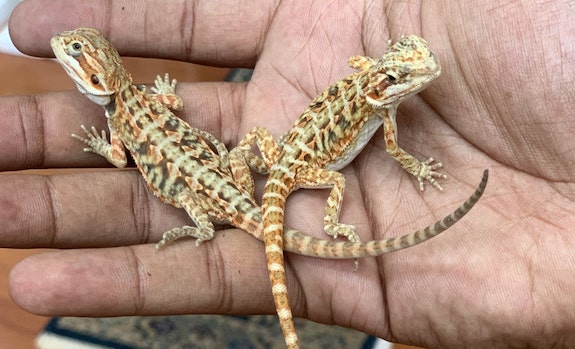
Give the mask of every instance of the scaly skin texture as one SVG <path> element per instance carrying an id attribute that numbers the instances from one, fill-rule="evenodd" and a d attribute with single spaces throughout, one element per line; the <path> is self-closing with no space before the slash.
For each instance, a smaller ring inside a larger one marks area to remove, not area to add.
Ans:
<path id="1" fill-rule="evenodd" d="M 72 135 L 89 146 L 83 150 L 102 155 L 115 166 L 126 167 L 125 147 L 130 151 L 149 188 L 164 202 L 185 209 L 196 225 L 175 228 L 167 232 L 156 247 L 160 247 L 182 236 L 196 237 L 196 243 L 213 238 L 214 233 L 213 222 L 233 225 L 245 230 L 259 239 L 263 239 L 263 227 L 261 209 L 253 199 L 253 184 L 251 176 L 240 159 L 243 149 L 239 147 L 232 157 L 231 166 L 225 146 L 209 133 L 191 127 L 172 113 L 168 108 L 179 110 L 184 106 L 181 100 L 174 92 L 176 81 L 169 82 L 168 77 L 156 79 L 152 94 L 146 93 L 145 88 L 133 85 L 130 76 L 123 68 L 118 53 L 96 29 L 80 28 L 74 31 L 62 33 L 54 37 L 51 43 L 57 58 L 81 91 L 90 99 L 104 108 L 110 132 L 110 143 L 104 131 L 100 134 L 93 128 L 89 130 L 82 126 L 87 138 Z M 285 250 L 304 255 L 326 258 L 357 258 L 377 255 L 409 247 L 429 239 L 445 230 L 466 214 L 482 195 L 487 181 L 487 173 L 474 194 L 460 207 L 450 215 L 428 227 L 399 237 L 365 242 L 329 241 L 315 238 L 285 227 Z M 254 160 L 252 164 L 262 172 L 266 171 L 265 165 Z"/>
<path id="2" fill-rule="evenodd" d="M 295 123 L 294 127 L 276 143 L 266 129 L 258 127 L 251 131 L 238 146 L 252 167 L 256 167 L 251 149 L 254 142 L 258 145 L 264 162 L 271 170 L 264 191 L 262 204 L 267 263 L 274 299 L 288 348 L 299 348 L 288 299 L 283 258 L 283 237 L 284 211 L 288 195 L 299 188 L 332 188 L 327 202 L 323 228 L 327 234 L 335 236 L 343 235 L 353 242 L 359 240 L 354 226 L 338 223 L 339 213 L 346 179 L 337 171 L 352 161 L 363 148 L 379 127 L 383 124 L 387 151 L 404 169 L 418 179 L 420 191 L 424 189 L 424 181 L 428 181 L 439 190 L 443 189 L 434 178 L 446 178 L 444 174 L 434 171 L 442 167 L 441 163 L 434 164 L 432 158 L 421 162 L 397 145 L 396 113 L 398 105 L 405 99 L 427 87 L 441 72 L 440 66 L 424 40 L 416 36 L 404 36 L 396 43 L 388 47 L 387 51 L 380 59 L 358 56 L 349 59 L 350 66 L 359 70 L 331 85 L 313 101 Z"/>

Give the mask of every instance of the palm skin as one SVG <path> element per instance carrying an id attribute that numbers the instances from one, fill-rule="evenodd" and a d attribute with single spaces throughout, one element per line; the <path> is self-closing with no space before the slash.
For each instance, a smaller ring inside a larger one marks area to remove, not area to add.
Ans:
<path id="1" fill-rule="evenodd" d="M 359 157 L 343 171 L 348 182 L 340 221 L 356 225 L 362 240 L 395 236 L 431 223 L 453 209 L 473 191 L 485 167 L 492 171 L 486 194 L 466 218 L 440 237 L 411 249 L 361 261 L 355 273 L 351 261 L 320 260 L 288 254 L 286 258 L 290 295 L 295 314 L 317 321 L 350 327 L 391 340 L 431 347 L 574 346 L 575 299 L 569 295 L 575 290 L 574 194 L 573 85 L 575 48 L 572 42 L 575 29 L 566 0 L 535 5 L 512 2 L 421 2 L 369 1 L 350 4 L 308 0 L 262 4 L 227 1 L 165 2 L 143 1 L 126 4 L 28 0 L 16 10 L 10 25 L 14 43 L 27 54 L 50 55 L 49 36 L 59 31 L 87 25 L 102 28 L 123 55 L 151 56 L 228 66 L 256 66 L 249 84 L 179 84 L 179 91 L 186 105 L 180 116 L 234 146 L 253 125 L 267 126 L 276 137 L 286 131 L 311 99 L 330 83 L 348 74 L 347 57 L 358 54 L 381 56 L 389 39 L 412 33 L 424 36 L 442 64 L 442 75 L 426 90 L 401 105 L 398 116 L 400 145 L 421 159 L 431 156 L 443 162 L 448 176 L 443 194 L 429 186 L 420 194 L 415 181 L 385 154 L 381 133 L 376 135 Z M 33 256 L 15 267 L 10 278 L 11 295 L 22 308 L 41 314 L 98 316 L 191 313 L 273 313 L 273 305 L 267 277 L 262 243 L 238 230 L 225 230 L 199 248 L 186 240 L 154 253 L 153 245 L 164 231 L 190 222 L 184 212 L 160 203 L 147 190 L 137 171 L 110 171 L 38 177 L 18 174 L 2 177 L 0 193 L 5 209 L 0 246 L 22 248 L 43 247 L 70 248 Z M 5 97 L 0 100 L 0 115 L 5 122 L 0 139 L 3 169 L 104 166 L 102 158 L 81 152 L 82 145 L 68 136 L 84 124 L 105 127 L 101 110 L 75 91 L 23 97 Z M 302 189 L 290 197 L 287 224 L 321 237 L 322 211 L 326 193 Z M 40 13 L 51 21 L 29 21 Z"/>

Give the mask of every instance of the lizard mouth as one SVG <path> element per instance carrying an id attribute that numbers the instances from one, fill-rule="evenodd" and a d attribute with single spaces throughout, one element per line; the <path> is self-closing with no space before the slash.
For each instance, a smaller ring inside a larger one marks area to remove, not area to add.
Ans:
<path id="1" fill-rule="evenodd" d="M 87 63 L 82 61 L 82 55 L 75 56 L 69 53 L 68 47 L 70 40 L 69 36 L 66 35 L 71 32 L 63 32 L 52 37 L 50 43 L 57 60 L 63 68 L 67 74 L 74 82 L 79 92 L 83 94 L 98 105 L 107 105 L 110 101 L 111 95 L 115 92 L 100 89 L 91 85 L 88 81 L 92 80 L 85 74 L 88 74 L 82 65 Z"/>
<path id="2" fill-rule="evenodd" d="M 407 98 L 418 93 L 422 90 L 441 74 L 441 67 L 435 58 L 432 64 L 423 70 L 418 71 L 415 75 L 400 83 L 390 83 L 382 73 L 383 78 L 373 89 L 366 94 L 366 101 L 375 108 L 379 108 L 388 107 L 395 104 L 398 104 Z"/>

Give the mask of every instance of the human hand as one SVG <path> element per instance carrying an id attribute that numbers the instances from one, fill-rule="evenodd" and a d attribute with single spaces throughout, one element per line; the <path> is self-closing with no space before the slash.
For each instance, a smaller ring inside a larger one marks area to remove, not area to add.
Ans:
<path id="1" fill-rule="evenodd" d="M 295 314 L 317 321 L 351 327 L 391 340 L 433 347 L 533 344 L 544 348 L 556 343 L 572 344 L 574 276 L 569 263 L 575 256 L 570 228 L 573 224 L 573 136 L 569 108 L 574 103 L 572 49 L 567 33 L 574 26 L 561 2 L 527 6 L 512 2 L 492 9 L 489 3 L 461 7 L 455 2 L 408 4 L 383 1 L 342 5 L 302 1 L 263 4 L 197 2 L 187 10 L 165 1 L 114 6 L 62 1 L 27 1 L 16 12 L 10 26 L 15 43 L 28 54 L 50 55 L 49 37 L 59 31 L 87 25 L 100 28 L 124 55 L 153 56 L 222 65 L 256 67 L 250 84 L 179 84 L 179 92 L 187 104 L 180 116 L 234 146 L 253 125 L 266 126 L 276 137 L 286 131 L 308 103 L 330 83 L 348 74 L 347 57 L 358 54 L 378 56 L 384 52 L 387 39 L 413 33 L 424 37 L 442 64 L 443 75 L 426 90 L 402 104 L 398 116 L 400 145 L 423 158 L 432 156 L 443 162 L 449 178 L 440 194 L 430 187 L 421 195 L 415 183 L 385 154 L 382 138 L 377 135 L 353 164 L 344 170 L 348 183 L 340 221 L 356 225 L 362 240 L 399 235 L 430 223 L 460 204 L 476 187 L 484 167 L 492 170 L 487 192 L 469 216 L 438 238 L 412 249 L 360 261 L 359 271 L 353 273 L 353 263 L 287 255 L 289 290 Z M 15 301 L 35 313 L 97 316 L 190 313 L 273 313 L 262 244 L 241 231 L 226 231 L 199 247 L 183 241 L 154 254 L 153 245 L 164 231 L 190 222 L 185 213 L 157 202 L 134 170 L 38 177 L 21 175 L 4 176 L 0 189 L 7 213 L 0 245 L 7 247 L 56 247 L 76 249 L 37 255 L 19 264 L 11 275 L 11 291 Z M 84 124 L 105 128 L 102 110 L 77 93 L 2 98 L 0 114 L 7 122 L 1 139 L 3 169 L 103 165 L 99 157 L 81 153 L 81 145 L 68 136 Z M 286 223 L 307 232 L 321 232 L 322 214 L 310 207 L 324 207 L 325 196 L 318 191 L 302 190 L 291 196 Z M 32 22 L 40 14 L 51 21 Z"/>

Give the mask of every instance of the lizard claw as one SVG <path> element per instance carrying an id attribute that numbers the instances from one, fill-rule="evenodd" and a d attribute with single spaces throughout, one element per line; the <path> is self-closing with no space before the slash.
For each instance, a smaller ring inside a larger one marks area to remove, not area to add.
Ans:
<path id="1" fill-rule="evenodd" d="M 165 73 L 163 80 L 159 74 L 156 78 L 154 82 L 155 86 L 151 87 L 151 90 L 153 94 L 152 96 L 163 105 L 173 110 L 181 110 L 183 107 L 183 102 L 179 96 L 175 92 L 177 81 L 176 79 L 172 79 L 170 83 L 169 74 Z"/>
<path id="2" fill-rule="evenodd" d="M 335 224 L 331 223 L 324 226 L 324 230 L 328 235 L 333 236 L 334 239 L 340 236 L 345 238 L 351 242 L 360 242 L 359 236 L 356 231 L 356 226 L 340 223 Z"/>
<path id="3" fill-rule="evenodd" d="M 81 129 L 82 129 L 86 136 L 86 137 L 79 136 L 75 134 L 71 134 L 71 138 L 72 137 L 88 145 L 90 147 L 83 148 L 83 152 L 91 152 L 99 154 L 103 153 L 103 148 L 109 146 L 105 130 L 102 130 L 100 135 L 93 125 L 89 131 L 84 125 L 80 125 Z"/>
<path id="4" fill-rule="evenodd" d="M 214 231 L 208 228 L 204 228 L 192 227 L 186 225 L 182 227 L 174 228 L 164 233 L 161 240 L 156 244 L 155 249 L 158 250 L 170 243 L 181 238 L 185 237 L 189 237 L 196 238 L 195 245 L 199 246 L 203 241 L 210 240 L 214 237 Z"/>
<path id="5" fill-rule="evenodd" d="M 156 94 L 166 95 L 169 94 L 175 94 L 175 88 L 177 83 L 177 79 L 173 79 L 170 83 L 169 75 L 170 74 L 166 73 L 163 79 L 160 75 L 157 76 L 154 82 L 155 86 L 151 87 L 151 91 Z"/>
<path id="6" fill-rule="evenodd" d="M 435 178 L 441 178 L 446 179 L 447 175 L 442 173 L 434 170 L 440 169 L 443 167 L 442 163 L 432 163 L 435 161 L 433 158 L 429 158 L 421 163 L 421 167 L 418 175 L 417 176 L 420 191 L 424 191 L 424 186 L 425 180 L 431 184 L 440 191 L 443 191 L 443 187 L 437 182 Z"/>

